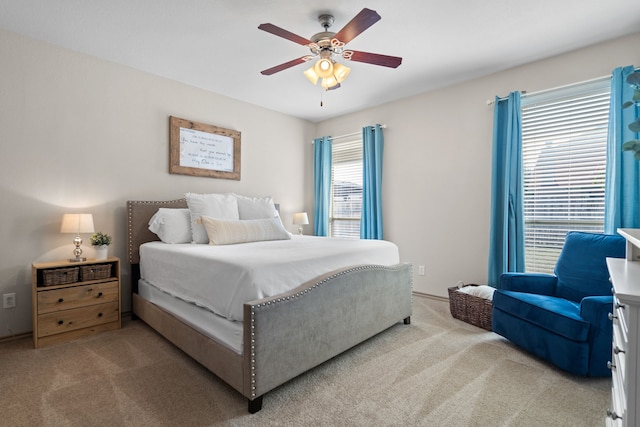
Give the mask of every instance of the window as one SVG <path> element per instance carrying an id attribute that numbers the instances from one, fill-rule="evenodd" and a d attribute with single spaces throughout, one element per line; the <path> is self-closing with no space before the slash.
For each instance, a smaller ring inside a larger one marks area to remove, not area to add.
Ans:
<path id="1" fill-rule="evenodd" d="M 594 232 L 604 232 L 604 191 L 610 82 L 608 78 L 568 87 L 522 97 L 522 124 L 525 236 L 525 268 L 527 272 L 552 273 L 564 241 L 567 231 L 574 230 Z"/>
<path id="2" fill-rule="evenodd" d="M 362 139 L 358 139 L 341 142 L 333 142 L 332 149 L 331 203 L 329 235 L 333 237 L 342 237 L 359 238 L 362 203 L 363 167 L 363 148 Z"/>

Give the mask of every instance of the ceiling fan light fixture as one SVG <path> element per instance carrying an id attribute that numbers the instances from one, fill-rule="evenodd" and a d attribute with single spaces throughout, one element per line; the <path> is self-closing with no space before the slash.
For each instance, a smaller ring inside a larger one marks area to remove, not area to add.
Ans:
<path id="1" fill-rule="evenodd" d="M 333 71 L 334 71 L 333 75 L 337 81 L 338 83 L 342 83 L 348 76 L 350 72 L 350 68 L 341 64 L 337 62 L 333 64 Z"/>
<path id="2" fill-rule="evenodd" d="M 333 64 L 331 60 L 327 58 L 322 58 L 315 64 L 314 69 L 315 73 L 320 77 L 325 78 L 331 77 L 333 74 Z"/>
<path id="3" fill-rule="evenodd" d="M 316 85 L 319 79 L 319 75 L 315 72 L 314 67 L 311 67 L 305 71 L 304 74 L 307 79 L 313 84 Z"/>
<path id="4" fill-rule="evenodd" d="M 336 33 L 328 31 L 334 21 L 334 17 L 329 14 L 321 14 L 318 19 L 324 31 L 313 35 L 310 39 L 300 36 L 270 23 L 261 24 L 257 28 L 264 31 L 306 47 L 311 53 L 260 72 L 264 75 L 271 75 L 311 60 L 318 59 L 304 74 L 312 84 L 316 85 L 321 78 L 321 86 L 326 90 L 333 90 L 339 88 L 341 84 L 350 75 L 350 68 L 336 62 L 333 58 L 341 57 L 345 60 L 348 60 L 393 68 L 397 68 L 402 62 L 402 58 L 393 56 L 350 50 L 345 49 L 348 43 L 381 19 L 380 15 L 376 11 L 364 8 L 340 30 Z"/>
<path id="5" fill-rule="evenodd" d="M 329 90 L 340 84 L 340 82 L 333 76 L 329 76 L 331 77 L 323 78 L 321 84 L 324 89 Z"/>

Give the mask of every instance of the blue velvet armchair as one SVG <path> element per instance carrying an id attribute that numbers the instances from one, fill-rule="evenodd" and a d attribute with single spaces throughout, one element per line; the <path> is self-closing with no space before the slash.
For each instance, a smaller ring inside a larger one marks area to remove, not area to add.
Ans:
<path id="1" fill-rule="evenodd" d="M 583 376 L 606 376 L 611 375 L 606 363 L 611 359 L 612 323 L 608 316 L 612 309 L 613 300 L 606 262 L 607 257 L 625 257 L 625 240 L 622 236 L 575 232 L 569 232 L 555 267 L 555 274 L 506 273 L 501 276 L 499 285 L 493 296 L 492 329 L 518 346 L 570 373 Z"/>

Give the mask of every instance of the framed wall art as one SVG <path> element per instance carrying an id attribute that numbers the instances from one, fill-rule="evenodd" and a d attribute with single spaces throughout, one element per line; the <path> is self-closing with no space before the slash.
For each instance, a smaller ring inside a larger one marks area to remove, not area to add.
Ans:
<path id="1" fill-rule="evenodd" d="M 170 173 L 197 176 L 227 179 L 240 180 L 241 172 L 241 132 L 170 116 Z"/>

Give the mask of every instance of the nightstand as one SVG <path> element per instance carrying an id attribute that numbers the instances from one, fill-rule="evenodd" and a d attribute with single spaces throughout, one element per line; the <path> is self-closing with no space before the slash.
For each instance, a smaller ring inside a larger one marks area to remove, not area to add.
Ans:
<path id="1" fill-rule="evenodd" d="M 121 329 L 121 308 L 120 259 L 115 257 L 110 257 L 105 260 L 89 260 L 82 262 L 63 261 L 32 264 L 33 339 L 35 348 L 56 344 L 104 331 Z"/>

